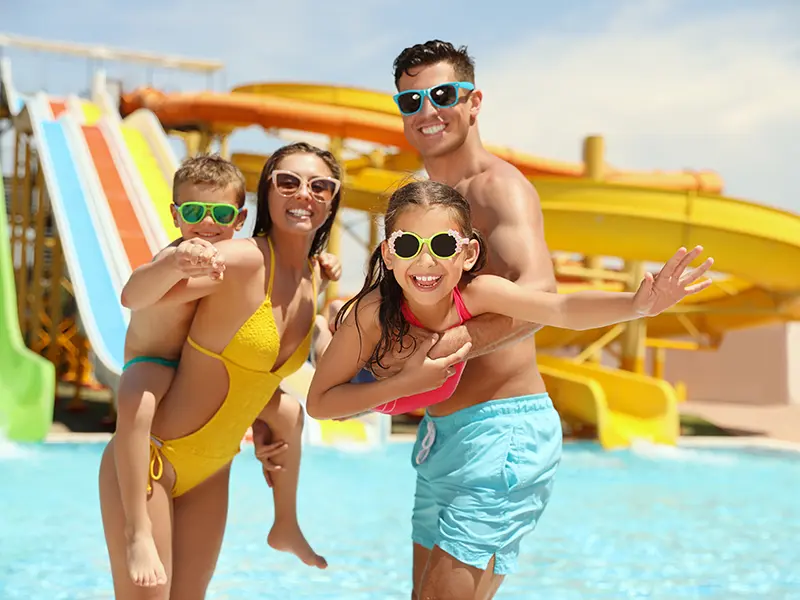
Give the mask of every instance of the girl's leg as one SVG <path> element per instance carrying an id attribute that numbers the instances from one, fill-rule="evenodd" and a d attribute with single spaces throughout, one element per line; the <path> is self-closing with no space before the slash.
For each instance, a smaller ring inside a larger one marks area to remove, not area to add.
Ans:
<path id="1" fill-rule="evenodd" d="M 174 479 L 174 473 L 168 463 L 164 462 L 164 473 L 161 479 L 154 483 L 152 493 L 145 503 L 156 549 L 164 568 L 167 579 L 167 583 L 151 587 L 144 587 L 134 584 L 129 573 L 127 558 L 128 541 L 125 533 L 126 519 L 122 503 L 114 456 L 117 441 L 115 437 L 106 447 L 101 462 L 99 476 L 99 487 L 102 519 L 109 556 L 116 600 L 167 600 L 170 595 L 169 577 L 172 569 L 172 535 L 173 527 L 171 489 Z"/>
<path id="2" fill-rule="evenodd" d="M 282 440 L 288 445 L 287 450 L 271 459 L 282 468 L 270 472 L 272 483 L 275 508 L 275 522 L 268 536 L 268 544 L 276 550 L 295 553 L 306 565 L 327 568 L 326 560 L 314 552 L 301 530 L 297 519 L 297 494 L 301 456 L 302 436 L 304 413 L 301 405 L 291 396 L 281 393 L 279 389 L 259 417 L 269 426 L 272 441 Z"/>
<path id="3" fill-rule="evenodd" d="M 174 501 L 174 538 L 172 568 L 171 598 L 175 600 L 203 600 L 206 596 L 206 591 L 214 573 L 222 545 L 228 510 L 228 493 L 230 470 L 229 465 Z"/>
<path id="4" fill-rule="evenodd" d="M 158 404 L 167 392 L 174 375 L 174 370 L 164 365 L 146 362 L 141 362 L 133 365 L 123 373 L 119 385 L 114 457 L 121 501 L 125 517 L 126 554 L 129 576 L 136 585 L 147 586 L 162 585 L 166 583 L 166 572 L 157 552 L 146 504 L 149 475 L 149 440 L 153 418 Z"/>

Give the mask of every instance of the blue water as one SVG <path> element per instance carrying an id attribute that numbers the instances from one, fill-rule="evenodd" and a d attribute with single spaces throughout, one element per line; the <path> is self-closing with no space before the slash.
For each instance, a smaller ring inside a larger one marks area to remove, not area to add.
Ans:
<path id="1" fill-rule="evenodd" d="M 673 449 L 606 453 L 589 444 L 566 445 L 553 499 L 537 531 L 524 542 L 520 574 L 509 577 L 496 598 L 549 600 L 645 598 L 671 600 L 696 599 L 800 599 L 800 457 L 770 452 Z M 301 522 L 314 546 L 330 560 L 327 572 L 314 571 L 265 545 L 265 536 L 272 522 L 272 497 L 248 448 L 234 463 L 228 528 L 209 599 L 407 599 L 410 595 L 411 544 L 409 519 L 414 481 L 407 444 L 392 444 L 387 448 L 364 454 L 318 448 L 305 449 L 299 504 Z M 99 514 L 96 473 L 103 444 L 30 446 L 22 448 L 0 443 L 0 597 L 4 600 L 86 600 L 113 597 Z"/>

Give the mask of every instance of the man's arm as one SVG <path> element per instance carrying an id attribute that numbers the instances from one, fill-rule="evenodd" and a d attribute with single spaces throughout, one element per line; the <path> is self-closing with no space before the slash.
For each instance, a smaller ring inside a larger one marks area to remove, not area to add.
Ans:
<path id="1" fill-rule="evenodd" d="M 519 177 L 489 174 L 481 180 L 475 182 L 470 190 L 474 203 L 479 204 L 483 222 L 494 224 L 489 230 L 481 232 L 486 242 L 488 256 L 487 271 L 533 289 L 556 292 L 556 281 L 549 250 L 545 241 L 542 210 L 539 197 L 533 185 Z M 473 343 L 468 358 L 480 356 L 535 333 L 542 326 L 495 314 L 483 314 L 443 333 L 439 341 L 429 354 L 433 359 L 451 354 L 467 342 Z"/>

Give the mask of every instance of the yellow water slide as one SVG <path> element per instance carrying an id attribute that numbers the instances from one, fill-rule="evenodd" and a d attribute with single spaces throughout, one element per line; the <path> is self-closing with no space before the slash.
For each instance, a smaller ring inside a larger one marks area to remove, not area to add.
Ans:
<path id="1" fill-rule="evenodd" d="M 657 318 L 581 333 L 546 327 L 537 334 L 540 367 L 559 411 L 569 424 L 596 427 L 599 442 L 606 448 L 622 447 L 639 438 L 667 444 L 674 444 L 679 433 L 678 394 L 669 383 L 644 373 L 643 356 L 645 347 L 713 348 L 727 331 L 773 322 L 800 319 L 800 271 L 791 266 L 800 264 L 800 215 L 719 195 L 723 186 L 716 174 L 705 172 L 639 173 L 616 170 L 600 161 L 601 168 L 593 173 L 589 162 L 570 164 L 533 157 L 494 146 L 491 151 L 511 161 L 534 182 L 541 197 L 547 243 L 553 252 L 573 253 L 587 259 L 581 266 L 555 263 L 562 293 L 588 285 L 621 289 L 639 284 L 645 262 L 664 262 L 681 246 L 703 245 L 716 261 L 715 285 Z M 318 85 L 256 84 L 235 89 L 231 94 L 166 94 L 145 88 L 122 97 L 123 115 L 146 107 L 154 112 L 166 129 L 226 132 L 255 123 L 267 129 L 302 130 L 326 135 L 340 143 L 349 138 L 375 143 L 380 148 L 345 162 L 345 206 L 375 213 L 383 211 L 388 194 L 422 166 L 418 157 L 403 139 L 402 124 L 388 94 Z M 266 157 L 246 153 L 232 156 L 248 177 L 248 186 L 253 190 Z M 600 365 L 590 359 L 611 342 L 620 343 L 622 370 Z M 598 266 L 597 258 L 614 257 L 625 262 L 620 273 Z"/>

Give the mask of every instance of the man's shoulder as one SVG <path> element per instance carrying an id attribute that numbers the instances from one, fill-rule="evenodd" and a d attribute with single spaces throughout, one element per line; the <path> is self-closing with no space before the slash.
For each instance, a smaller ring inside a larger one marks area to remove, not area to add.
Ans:
<path id="1" fill-rule="evenodd" d="M 484 170 L 471 180 L 467 191 L 467 196 L 470 202 L 483 206 L 495 206 L 499 203 L 509 203 L 513 204 L 516 199 L 531 200 L 538 200 L 538 195 L 532 183 L 514 166 L 498 157 L 493 157 Z"/>

